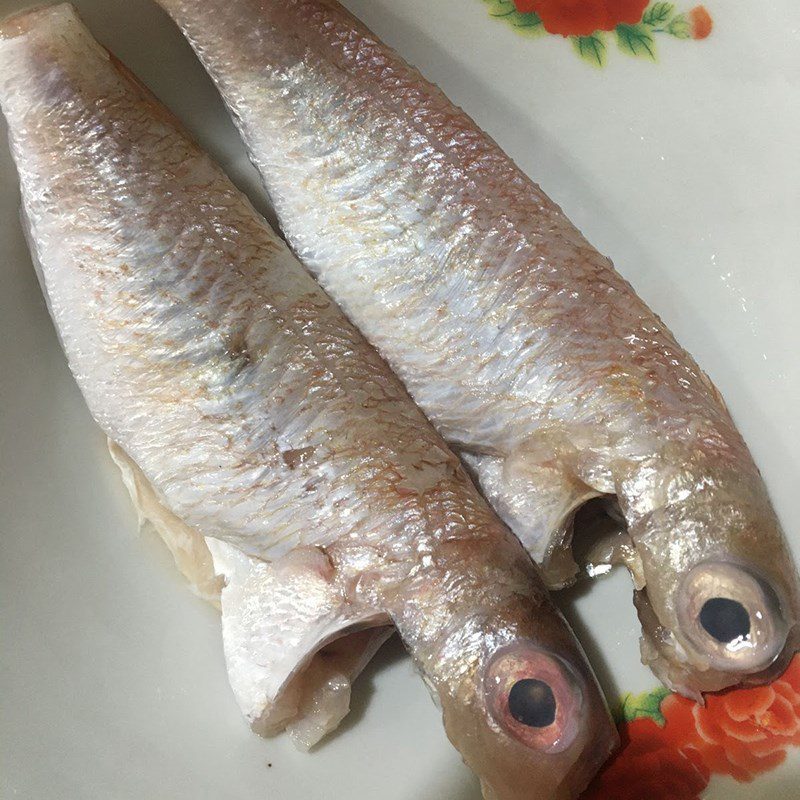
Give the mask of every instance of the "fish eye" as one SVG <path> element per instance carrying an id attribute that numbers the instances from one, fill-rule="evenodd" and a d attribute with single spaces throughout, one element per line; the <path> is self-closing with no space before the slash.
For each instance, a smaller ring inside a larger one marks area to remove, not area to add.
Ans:
<path id="1" fill-rule="evenodd" d="M 578 733 L 583 717 L 583 694 L 578 677 L 564 660 L 525 641 L 519 641 L 498 650 L 492 657 L 485 670 L 484 687 L 488 709 L 492 717 L 504 732 L 528 747 L 549 753 L 561 752 L 571 745 Z"/>
<path id="2" fill-rule="evenodd" d="M 711 636 L 719 642 L 725 644 L 746 640 L 750 636 L 751 627 L 749 614 L 745 608 L 740 602 L 724 597 L 712 597 L 704 603 L 699 614 L 699 622 L 703 629 Z"/>
<path id="3" fill-rule="evenodd" d="M 769 584 L 742 566 L 724 562 L 703 562 L 692 569 L 683 581 L 678 604 L 678 614 L 681 628 L 695 649 L 704 654 L 715 668 L 730 671 L 754 672 L 765 668 L 777 658 L 784 646 L 788 630 L 777 595 Z"/>
<path id="4" fill-rule="evenodd" d="M 533 678 L 524 678 L 517 681 L 511 688 L 508 698 L 508 706 L 511 716 L 522 724 L 535 728 L 546 728 L 555 721 L 557 707 L 555 697 L 551 688 L 546 682 Z"/>

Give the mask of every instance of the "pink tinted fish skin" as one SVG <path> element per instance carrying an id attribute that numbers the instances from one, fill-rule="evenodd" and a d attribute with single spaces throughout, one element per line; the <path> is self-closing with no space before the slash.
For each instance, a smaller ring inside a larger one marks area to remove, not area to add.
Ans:
<path id="1" fill-rule="evenodd" d="M 642 657 L 670 687 L 691 696 L 741 683 L 762 683 L 782 671 L 798 644 L 800 604 L 796 571 L 761 477 L 715 386 L 610 263 L 589 244 L 554 203 L 459 109 L 334 0 L 159 0 L 182 29 L 222 93 L 264 181 L 290 246 L 387 360 L 429 418 L 474 473 L 487 497 L 557 587 L 573 581 L 578 570 L 569 550 L 575 511 L 593 497 L 615 498 L 626 523 L 615 542 L 597 550 L 609 562 L 624 562 L 632 572 L 643 632 Z"/>
<path id="2" fill-rule="evenodd" d="M 289 724 L 299 706 L 284 703 L 296 678 L 314 667 L 316 653 L 341 636 L 389 623 L 395 625 L 442 709 L 448 735 L 484 784 L 487 798 L 576 798 L 616 744 L 616 733 L 583 652 L 551 601 L 532 560 L 476 490 L 457 459 L 414 404 L 401 383 L 220 169 L 189 139 L 169 113 L 89 35 L 70 5 L 57 5 L 0 22 L 0 98 L 21 183 L 24 221 L 49 309 L 75 377 L 96 420 L 114 444 L 113 450 L 166 525 L 181 525 L 184 539 L 200 536 L 226 581 L 221 600 L 226 659 L 238 702 L 253 723 L 269 731 Z M 523 704 L 529 723 L 514 718 L 509 692 L 521 675 L 549 684 L 551 719 L 529 714 L 535 695 Z"/>

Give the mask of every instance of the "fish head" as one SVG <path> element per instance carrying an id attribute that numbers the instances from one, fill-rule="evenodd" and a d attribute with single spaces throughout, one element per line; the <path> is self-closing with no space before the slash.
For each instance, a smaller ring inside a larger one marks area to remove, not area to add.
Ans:
<path id="1" fill-rule="evenodd" d="M 720 690 L 733 685 L 766 683 L 781 673 L 800 643 L 800 609 L 797 576 L 783 533 L 759 476 L 722 470 L 704 472 L 704 478 L 689 490 L 684 486 L 667 493 L 668 502 L 636 520 L 629 530 L 641 562 L 641 586 L 635 596 L 643 631 L 642 645 L 643 659 L 668 687 L 701 701 L 702 692 Z"/>
<path id="2" fill-rule="evenodd" d="M 617 744 L 616 734 L 603 700 L 591 675 L 581 668 L 582 658 L 558 648 L 543 646 L 541 639 L 521 636 L 494 648 L 489 647 L 477 668 L 454 681 L 450 692 L 440 695 L 445 725 L 449 737 L 460 751 L 466 763 L 479 775 L 486 800 L 514 800 L 533 797 L 574 798 L 585 788 Z"/>
<path id="3" fill-rule="evenodd" d="M 470 615 L 454 617 L 434 647 L 422 671 L 440 704 L 447 733 L 469 767 L 479 776 L 486 800 L 519 800 L 542 797 L 564 800 L 578 796 L 618 744 L 617 734 L 601 692 L 582 651 L 565 622 L 548 599 L 521 594 L 509 594 L 502 603 L 481 602 Z"/>

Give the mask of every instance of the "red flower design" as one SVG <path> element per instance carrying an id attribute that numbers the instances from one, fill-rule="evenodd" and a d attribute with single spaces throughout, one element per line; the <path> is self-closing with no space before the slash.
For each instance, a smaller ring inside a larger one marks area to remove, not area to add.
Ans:
<path id="1" fill-rule="evenodd" d="M 758 774 L 772 769 L 785 759 L 786 748 L 792 744 L 800 745 L 800 658 L 795 658 L 786 673 L 770 686 L 737 690 L 706 697 L 706 706 L 700 706 L 678 696 L 669 696 L 662 705 L 662 712 L 667 720 L 666 732 L 674 745 L 684 751 L 688 748 L 694 749 L 713 772 L 731 775 L 740 781 L 750 781 Z"/>
<path id="2" fill-rule="evenodd" d="M 701 793 L 709 783 L 709 770 L 696 751 L 681 752 L 673 747 L 662 729 L 651 719 L 640 717 L 621 729 L 622 748 L 617 755 L 603 770 L 583 796 L 582 800 L 643 800 L 698 800 Z"/>
<path id="3" fill-rule="evenodd" d="M 713 27 L 713 21 L 711 15 L 704 6 L 701 5 L 689 10 L 688 15 L 691 27 L 691 36 L 695 39 L 703 39 L 709 36 Z"/>
<path id="4" fill-rule="evenodd" d="M 620 726 L 622 748 L 591 784 L 581 800 L 697 800 L 709 781 L 711 773 L 729 775 L 740 781 L 751 781 L 757 775 L 774 768 L 785 759 L 787 746 L 800 744 L 800 654 L 794 659 L 782 677 L 770 685 L 706 696 L 706 705 L 702 706 L 677 695 L 668 695 L 659 706 L 666 723 L 662 728 L 651 717 L 641 717 Z"/>
<path id="5" fill-rule="evenodd" d="M 619 23 L 634 24 L 640 21 L 649 0 L 514 0 L 516 8 L 521 13 L 536 12 L 540 18 L 545 29 L 550 33 L 566 36 L 575 35 L 582 36 L 589 35 L 598 30 L 613 30 Z"/>

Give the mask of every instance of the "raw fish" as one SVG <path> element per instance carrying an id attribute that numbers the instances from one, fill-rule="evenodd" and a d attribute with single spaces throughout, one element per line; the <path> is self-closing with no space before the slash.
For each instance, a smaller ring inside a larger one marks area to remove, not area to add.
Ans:
<path id="1" fill-rule="evenodd" d="M 529 556 L 478 493 L 456 458 L 410 399 L 400 382 L 242 195 L 147 91 L 91 37 L 68 4 L 15 16 L 0 24 L 0 98 L 21 183 L 24 223 L 51 316 L 88 407 L 106 435 L 141 514 L 151 520 L 200 594 L 221 604 L 224 647 L 233 692 L 246 717 L 263 734 L 287 728 L 302 745 L 310 746 L 346 714 L 351 681 L 394 626 L 442 710 L 448 736 L 480 778 L 487 798 L 574 798 L 614 747 L 616 732 L 580 647 L 553 605 Z"/>
<path id="2" fill-rule="evenodd" d="M 740 683 L 763 683 L 782 671 L 797 646 L 800 607 L 796 570 L 760 475 L 716 388 L 664 325 L 554 204 L 473 121 L 334 0 L 159 0 L 178 23 L 219 88 L 262 175 L 287 240 L 301 260 L 386 359 L 437 429 L 468 465 L 491 503 L 542 567 L 552 588 L 573 582 L 581 565 L 594 573 L 623 562 L 631 571 L 642 629 L 642 658 L 668 686 L 690 696 Z M 575 523 L 601 504 L 618 524 L 597 540 Z"/>

